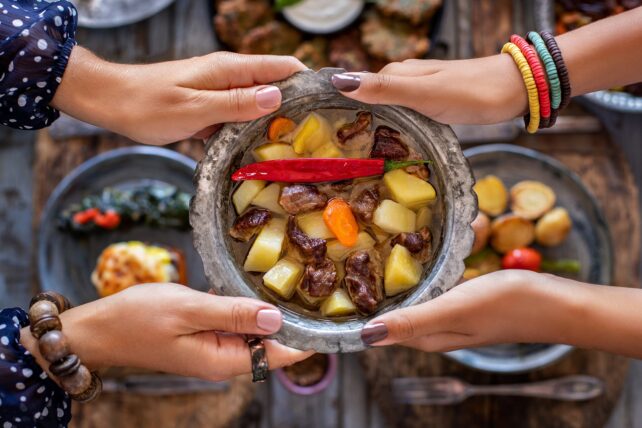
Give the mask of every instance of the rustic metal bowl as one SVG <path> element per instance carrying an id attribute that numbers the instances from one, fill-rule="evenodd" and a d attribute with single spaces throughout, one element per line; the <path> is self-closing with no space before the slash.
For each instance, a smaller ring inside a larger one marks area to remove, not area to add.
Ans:
<path id="1" fill-rule="evenodd" d="M 223 295 L 270 299 L 267 294 L 253 283 L 233 256 L 231 239 L 227 235 L 235 215 L 231 202 L 232 182 L 230 178 L 232 172 L 240 166 L 244 154 L 263 141 L 267 124 L 277 114 L 299 119 L 311 111 L 326 109 L 369 110 L 376 117 L 394 123 L 418 144 L 414 148 L 432 160 L 433 182 L 438 194 L 437 209 L 442 213 L 439 227 L 433 230 L 435 257 L 424 273 L 423 281 L 408 293 L 384 306 L 375 314 L 369 317 L 356 317 L 345 320 L 333 320 L 316 317 L 271 300 L 282 309 L 284 316 L 283 328 L 273 337 L 285 345 L 300 349 L 311 349 L 326 353 L 359 351 L 365 348 L 360 336 L 361 330 L 368 320 L 386 311 L 423 302 L 440 295 L 456 284 L 464 270 L 463 260 L 469 253 L 474 238 L 470 225 L 477 211 L 476 198 L 472 190 L 473 178 L 469 166 L 451 129 L 410 110 L 394 106 L 371 106 L 343 97 L 330 83 L 331 75 L 345 71 L 341 69 L 322 69 L 317 73 L 307 69 L 278 84 L 283 94 L 282 108 L 272 115 L 247 123 L 227 124 L 207 142 L 205 158 L 198 165 L 195 177 L 196 193 L 191 205 L 190 220 L 194 230 L 194 243 L 203 261 L 207 279 L 217 293 Z"/>

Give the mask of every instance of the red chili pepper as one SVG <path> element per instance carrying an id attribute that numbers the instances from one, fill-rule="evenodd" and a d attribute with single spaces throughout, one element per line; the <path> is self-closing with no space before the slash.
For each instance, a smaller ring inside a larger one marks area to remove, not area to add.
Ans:
<path id="1" fill-rule="evenodd" d="M 520 248 L 509 251 L 502 257 L 502 269 L 519 269 L 535 271 L 540 271 L 542 259 L 541 255 L 537 250 L 530 248 Z"/>
<path id="2" fill-rule="evenodd" d="M 116 211 L 112 210 L 108 210 L 103 214 L 99 214 L 94 220 L 96 225 L 102 228 L 107 229 L 115 229 L 120 225 L 121 221 L 121 217 Z"/>
<path id="3" fill-rule="evenodd" d="M 100 211 L 96 208 L 90 208 L 83 211 L 78 212 L 73 215 L 73 222 L 80 225 L 83 225 L 88 223 L 96 218 L 96 216 L 100 214 Z"/>
<path id="4" fill-rule="evenodd" d="M 273 160 L 249 164 L 236 171 L 232 176 L 232 181 L 251 180 L 260 180 L 305 183 L 339 181 L 355 178 L 381 175 L 389 171 L 415 165 L 426 164 L 432 162 L 427 160 L 394 161 L 381 159 L 324 158 L 302 158 L 296 159 Z"/>

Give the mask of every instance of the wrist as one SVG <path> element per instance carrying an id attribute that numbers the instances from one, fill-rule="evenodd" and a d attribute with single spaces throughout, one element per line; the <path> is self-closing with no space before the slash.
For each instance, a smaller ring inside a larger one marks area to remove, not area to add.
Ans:
<path id="1" fill-rule="evenodd" d="M 513 118 L 525 115 L 528 111 L 528 98 L 524 80 L 519 70 L 512 57 L 507 54 L 500 54 L 493 57 L 495 61 L 495 68 L 489 72 L 496 74 L 499 79 L 497 86 L 497 107 L 505 112 L 504 116 L 508 118 Z"/>

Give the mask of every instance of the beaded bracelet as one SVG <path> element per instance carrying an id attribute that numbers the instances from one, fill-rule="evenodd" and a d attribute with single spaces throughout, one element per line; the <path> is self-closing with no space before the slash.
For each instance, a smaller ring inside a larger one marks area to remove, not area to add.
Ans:
<path id="1" fill-rule="evenodd" d="M 538 128 L 547 127 L 548 125 L 551 113 L 551 106 L 548 85 L 543 69 L 538 59 L 537 54 L 528 43 L 527 41 L 517 34 L 513 34 L 509 40 L 519 48 L 526 59 L 532 71 L 537 89 L 540 108 L 540 123 Z M 529 118 L 527 114 L 524 118 L 526 125 L 529 121 Z"/>
<path id="2" fill-rule="evenodd" d="M 530 117 L 528 122 L 527 129 L 528 133 L 535 133 L 539 127 L 540 119 L 540 108 L 537 87 L 530 67 L 526 59 L 519 48 L 514 44 L 508 41 L 502 48 L 501 52 L 510 54 L 517 65 L 519 70 L 522 75 L 527 92 L 529 104 Z"/>
<path id="3" fill-rule="evenodd" d="M 554 61 L 548 50 L 544 41 L 538 33 L 534 31 L 530 31 L 527 35 L 527 39 L 532 43 L 536 51 L 543 63 L 550 87 L 551 99 L 551 109 L 559 109 L 561 101 L 561 88 L 556 66 Z"/>
<path id="4" fill-rule="evenodd" d="M 102 382 L 99 376 L 94 372 L 90 372 L 80 361 L 77 355 L 71 353 L 67 340 L 62 331 L 62 324 L 58 315 L 71 307 L 68 300 L 60 294 L 53 292 L 44 292 L 38 294 L 31 300 L 29 310 L 30 330 L 33 336 L 37 339 L 40 353 L 50 364 L 49 371 L 58 378 L 63 389 L 76 401 L 85 402 L 94 400 L 100 393 L 102 389 Z"/>
<path id="5" fill-rule="evenodd" d="M 543 30 L 540 34 L 555 64 L 559 78 L 561 87 L 561 101 L 559 109 L 563 109 L 570 103 L 571 93 L 570 78 L 569 80 L 568 72 L 561 53 L 553 35 Z"/>

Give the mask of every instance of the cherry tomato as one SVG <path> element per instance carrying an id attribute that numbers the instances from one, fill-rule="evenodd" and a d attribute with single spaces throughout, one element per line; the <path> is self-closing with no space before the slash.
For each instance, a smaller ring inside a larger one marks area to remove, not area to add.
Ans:
<path id="1" fill-rule="evenodd" d="M 509 251 L 502 257 L 502 269 L 519 269 L 535 271 L 540 271 L 542 260 L 541 254 L 536 250 L 532 248 L 520 248 Z"/>
<path id="2" fill-rule="evenodd" d="M 77 224 L 83 225 L 88 223 L 96 218 L 101 212 L 96 208 L 90 208 L 79 212 L 73 215 L 73 222 Z"/>
<path id="3" fill-rule="evenodd" d="M 96 216 L 95 220 L 95 224 L 100 227 L 106 229 L 115 229 L 120 225 L 121 221 L 121 217 L 116 211 L 112 210 L 107 210 L 104 214 L 100 214 Z"/>

